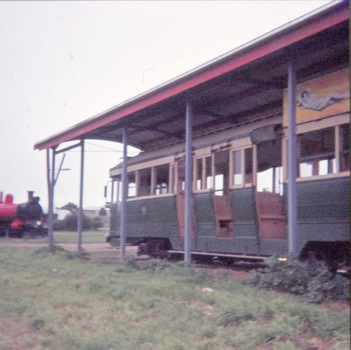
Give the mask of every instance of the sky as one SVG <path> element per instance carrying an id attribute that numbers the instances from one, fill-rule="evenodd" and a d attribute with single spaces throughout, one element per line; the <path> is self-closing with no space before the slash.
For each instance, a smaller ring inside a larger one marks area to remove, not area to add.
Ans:
<path id="1" fill-rule="evenodd" d="M 304 0 L 212 1 L 0 1 L 0 118 L 1 122 L 0 149 L 0 192 L 13 194 L 16 203 L 26 202 L 28 189 L 40 197 L 45 212 L 47 209 L 46 151 L 33 150 L 34 144 L 137 95 L 184 73 L 307 13 L 326 4 L 331 1 Z M 119 162 L 121 157 L 121 146 L 115 143 L 100 143 L 96 141 L 86 141 L 84 192 L 84 208 L 101 207 L 106 203 L 102 191 L 109 180 L 109 170 Z M 78 149 L 66 153 L 63 168 L 68 170 L 60 172 L 55 189 L 55 207 L 61 207 L 69 202 L 79 203 L 80 154 Z M 57 163 L 62 160 L 58 156 Z"/>

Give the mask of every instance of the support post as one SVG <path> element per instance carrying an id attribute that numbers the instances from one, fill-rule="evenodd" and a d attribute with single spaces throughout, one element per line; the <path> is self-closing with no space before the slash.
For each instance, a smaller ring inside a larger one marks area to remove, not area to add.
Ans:
<path id="1" fill-rule="evenodd" d="M 52 151 L 51 168 L 51 172 L 50 169 L 50 149 L 47 149 L 47 171 L 48 193 L 48 203 L 49 221 L 48 236 L 48 240 L 49 250 L 53 249 L 53 229 L 54 201 L 54 197 L 55 175 L 55 161 L 56 153 L 55 155 L 55 150 L 53 147 Z"/>
<path id="2" fill-rule="evenodd" d="M 297 211 L 296 188 L 297 165 L 296 156 L 297 143 L 296 134 L 296 78 L 294 64 L 290 59 L 288 67 L 288 245 L 289 253 L 293 255 L 297 255 Z"/>
<path id="3" fill-rule="evenodd" d="M 128 143 L 127 136 L 127 131 L 126 127 L 123 127 L 123 152 L 122 175 L 122 198 L 121 202 L 120 225 L 120 259 L 122 262 L 125 258 L 126 242 L 126 203 L 128 187 L 127 181 L 127 141 Z"/>
<path id="4" fill-rule="evenodd" d="M 185 250 L 184 257 L 184 261 L 186 265 L 191 266 L 191 251 L 192 229 L 192 207 L 191 203 L 192 199 L 192 106 L 190 101 L 188 100 L 186 104 L 186 136 L 185 159 L 185 211 L 184 215 L 185 219 L 184 226 L 185 226 L 184 237 L 185 242 L 184 243 Z"/>
<path id="5" fill-rule="evenodd" d="M 79 209 L 77 221 L 77 250 L 79 254 L 83 248 L 81 248 L 82 242 L 83 220 L 83 198 L 84 178 L 84 155 L 85 147 L 84 140 L 82 140 L 81 143 L 81 154 L 80 175 L 80 184 L 79 205 Z"/>
<path id="6" fill-rule="evenodd" d="M 115 187 L 115 181 L 112 181 L 111 186 L 111 191 L 110 204 L 112 205 L 114 201 L 114 194 L 115 190 L 114 185 Z"/>

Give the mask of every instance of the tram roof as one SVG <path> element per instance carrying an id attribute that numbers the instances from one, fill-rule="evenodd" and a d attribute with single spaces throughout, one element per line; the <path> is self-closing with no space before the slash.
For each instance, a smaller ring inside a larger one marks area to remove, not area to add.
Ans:
<path id="1" fill-rule="evenodd" d="M 36 143 L 34 149 L 42 150 L 55 147 L 67 141 L 90 139 L 122 142 L 122 130 L 125 126 L 128 131 L 128 144 L 144 151 L 148 151 L 183 142 L 185 138 L 185 103 L 189 98 L 193 105 L 193 138 L 231 128 L 236 124 L 252 121 L 259 117 L 282 113 L 282 90 L 287 87 L 288 59 L 294 59 L 297 79 L 299 83 L 349 66 L 349 16 L 348 1 L 325 6 L 229 52 L 180 76 L 79 123 L 65 130 Z"/>

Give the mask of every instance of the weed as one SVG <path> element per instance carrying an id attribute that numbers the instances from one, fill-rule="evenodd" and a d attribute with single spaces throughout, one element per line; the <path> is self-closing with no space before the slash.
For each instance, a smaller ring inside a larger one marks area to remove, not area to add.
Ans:
<path id="1" fill-rule="evenodd" d="M 216 335 L 216 330 L 212 328 L 210 329 L 206 329 L 202 332 L 201 337 L 206 339 L 209 338 L 207 339 L 214 338 Z"/>
<path id="2" fill-rule="evenodd" d="M 36 255 L 40 255 L 45 256 L 49 253 L 53 253 L 54 254 L 58 252 L 67 252 L 65 249 L 58 245 L 55 244 L 50 247 L 42 247 L 35 250 L 34 250 L 33 254 Z"/>
<path id="3" fill-rule="evenodd" d="M 32 330 L 38 331 L 42 329 L 43 327 L 44 329 L 45 324 L 45 320 L 44 320 L 40 318 L 36 318 L 32 320 L 31 319 L 29 326 Z"/>
<path id="4" fill-rule="evenodd" d="M 349 350 L 350 346 L 350 333 L 346 333 L 337 331 L 333 333 L 335 334 L 334 335 L 335 345 L 330 349 L 332 350 Z"/>
<path id="5" fill-rule="evenodd" d="M 255 320 L 256 316 L 255 312 L 246 303 L 240 304 L 239 303 L 234 305 L 228 306 L 220 310 L 216 317 L 217 325 L 225 327 L 241 323 L 250 320 Z"/>
<path id="6" fill-rule="evenodd" d="M 292 345 L 290 341 L 289 341 L 285 343 L 276 344 L 273 348 L 273 350 L 296 350 L 296 348 L 293 344 Z"/>
<path id="7" fill-rule="evenodd" d="M 81 259 L 85 260 L 89 259 L 89 258 L 91 254 L 83 250 L 79 250 L 81 251 L 69 252 L 66 253 L 66 258 L 71 259 Z"/>
<path id="8" fill-rule="evenodd" d="M 295 258 L 291 258 L 286 261 L 280 261 L 274 257 L 269 263 L 267 267 L 253 271 L 253 278 L 247 283 L 265 289 L 305 296 L 310 303 L 319 303 L 332 300 L 350 300 L 350 284 L 349 280 L 341 276 L 333 274 L 328 270 L 327 266 L 322 266 L 316 269 L 311 267 L 309 264 L 302 262 Z"/>
<path id="9" fill-rule="evenodd" d="M 52 340 L 47 338 L 44 338 L 40 340 L 40 343 L 44 348 L 49 349 L 53 347 L 51 347 L 52 345 Z"/>
<path id="10" fill-rule="evenodd" d="M 319 317 L 317 321 L 316 320 L 314 326 L 317 335 L 326 339 L 330 337 L 334 337 L 337 333 L 342 334 L 348 334 L 350 325 L 349 322 L 345 322 L 344 318 L 339 314 L 330 314 L 328 315 L 323 315 L 323 317 Z"/>
<path id="11" fill-rule="evenodd" d="M 142 260 L 138 260 L 133 256 L 127 256 L 124 262 L 126 266 L 141 270 L 146 270 L 150 271 L 157 272 L 170 267 L 171 263 L 170 262 L 166 260 L 154 259 Z"/>
<path id="12" fill-rule="evenodd" d="M 339 300 L 350 300 L 350 283 L 349 279 L 339 275 L 335 275 L 330 272 L 326 267 L 320 269 L 320 272 L 312 279 L 311 279 L 308 285 L 308 291 L 307 296 L 309 301 L 313 303 L 320 303 L 324 301 Z"/>
<path id="13" fill-rule="evenodd" d="M 163 301 L 163 299 L 159 297 L 153 296 L 149 297 L 145 297 L 137 301 L 136 305 L 141 309 L 145 310 L 150 309 L 152 309 L 159 306 Z"/>
<path id="14" fill-rule="evenodd" d="M 103 285 L 98 282 L 91 282 L 89 289 L 90 292 L 93 293 L 97 293 L 101 291 L 104 287 Z"/>

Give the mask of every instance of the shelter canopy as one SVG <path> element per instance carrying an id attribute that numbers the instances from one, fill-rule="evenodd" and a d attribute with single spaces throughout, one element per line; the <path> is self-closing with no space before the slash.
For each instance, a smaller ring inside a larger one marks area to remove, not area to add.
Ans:
<path id="1" fill-rule="evenodd" d="M 332 72 L 347 67 L 349 63 L 349 12 L 347 3 L 343 2 L 326 6 L 209 62 L 166 83 L 146 92 L 35 144 L 34 149 L 40 150 L 54 148 L 67 141 L 90 139 L 122 142 L 122 130 L 125 126 L 128 131 L 128 144 L 145 151 L 162 148 L 185 141 L 185 106 L 187 99 L 191 100 L 193 107 L 193 138 L 231 128 L 237 124 L 255 121 L 259 117 L 282 113 L 283 96 L 282 92 L 287 86 L 288 61 L 293 59 L 295 66 L 298 83 L 306 81 Z"/>

